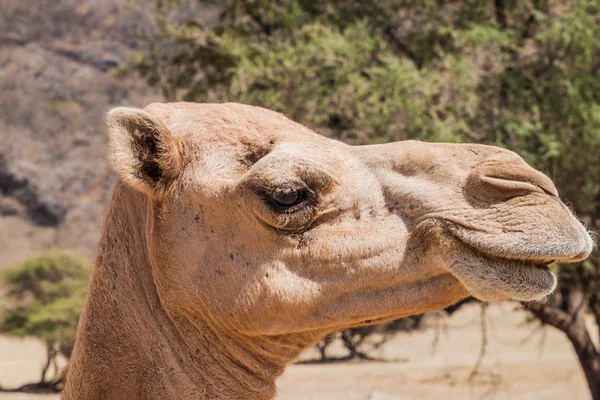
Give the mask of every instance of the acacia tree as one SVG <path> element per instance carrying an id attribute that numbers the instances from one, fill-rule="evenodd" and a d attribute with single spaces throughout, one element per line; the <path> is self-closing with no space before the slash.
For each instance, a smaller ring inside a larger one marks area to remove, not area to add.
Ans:
<path id="1" fill-rule="evenodd" d="M 201 23 L 202 7 L 214 7 L 213 2 L 198 0 L 164 0 L 158 3 L 154 31 L 147 34 L 148 50 L 132 57 L 132 65 L 150 84 L 161 88 L 168 100 L 235 101 L 276 109 L 324 134 L 355 144 L 407 139 L 484 142 L 507 147 L 520 153 L 527 161 L 553 178 L 559 191 L 592 231 L 600 231 L 600 164 L 597 159 L 600 148 L 600 3 L 596 0 L 493 0 L 335 0 L 228 0 L 220 2 L 221 16 L 219 22 Z M 587 313 L 593 315 L 600 330 L 600 257 L 594 253 L 589 260 L 574 266 L 556 267 L 561 287 L 548 303 L 526 306 L 540 320 L 565 332 L 576 351 L 594 399 L 600 400 L 600 357 L 597 343 L 593 342 L 583 320 Z"/>
<path id="2" fill-rule="evenodd" d="M 7 304 L 0 312 L 0 332 L 10 336 L 39 338 L 44 342 L 47 352 L 47 358 L 41 372 L 40 382 L 35 386 L 42 388 L 53 388 L 57 381 L 56 377 L 47 380 L 47 374 L 52 365 L 57 375 L 56 357 L 61 354 L 69 358 L 73 348 L 76 326 L 91 270 L 87 261 L 71 253 L 61 250 L 51 250 L 40 255 L 28 259 L 4 272 L 2 277 L 7 291 Z"/>

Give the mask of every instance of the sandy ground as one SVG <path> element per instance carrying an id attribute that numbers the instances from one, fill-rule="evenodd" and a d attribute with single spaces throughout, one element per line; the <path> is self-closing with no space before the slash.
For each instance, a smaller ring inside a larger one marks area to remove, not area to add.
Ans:
<path id="1" fill-rule="evenodd" d="M 513 311 L 515 304 L 503 303 L 487 307 L 488 346 L 482 365 L 474 379 L 468 379 L 480 353 L 482 337 L 479 306 L 467 306 L 449 318 L 429 318 L 426 329 L 413 334 L 400 334 L 381 348 L 378 355 L 390 359 L 408 360 L 395 362 L 354 362 L 327 364 L 306 364 L 290 366 L 279 382 L 278 400 L 392 400 L 426 399 L 439 400 L 492 399 L 497 400 L 550 400 L 554 399 L 590 400 L 584 378 L 569 344 L 561 333 L 551 328 L 536 331 L 537 325 L 525 323 L 526 313 Z M 34 340 L 12 340 L 0 337 L 0 386 L 11 387 L 35 380 L 43 360 L 43 347 Z M 59 396 L 11 394 L 0 394 L 0 400 L 56 400 Z M 310 359 L 317 356 L 310 350 L 302 359 Z M 332 354 L 341 354 L 339 349 L 334 348 Z"/>

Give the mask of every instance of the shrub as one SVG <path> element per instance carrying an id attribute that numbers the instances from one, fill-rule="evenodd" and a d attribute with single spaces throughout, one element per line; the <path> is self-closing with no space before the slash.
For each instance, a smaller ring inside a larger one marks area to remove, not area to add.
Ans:
<path id="1" fill-rule="evenodd" d="M 47 349 L 47 359 L 41 373 L 40 385 L 47 384 L 46 375 L 51 365 L 53 364 L 57 373 L 56 358 L 59 354 L 70 357 L 73 346 L 77 320 L 83 304 L 86 289 L 91 270 L 87 261 L 67 251 L 55 249 L 34 257 L 27 259 L 20 264 L 6 271 L 2 277 L 7 290 L 7 303 L 0 319 L 0 332 L 10 336 L 23 337 L 36 337 L 43 341 Z"/>

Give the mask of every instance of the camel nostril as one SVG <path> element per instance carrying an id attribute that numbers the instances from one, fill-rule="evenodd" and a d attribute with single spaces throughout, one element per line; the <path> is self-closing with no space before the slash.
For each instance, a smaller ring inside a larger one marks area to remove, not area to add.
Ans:
<path id="1" fill-rule="evenodd" d="M 477 165 L 469 178 L 480 190 L 493 197 L 508 198 L 537 192 L 546 194 L 554 197 L 558 197 L 557 191 L 553 183 L 550 178 L 526 164 L 522 159 L 489 159 Z"/>
<path id="2" fill-rule="evenodd" d="M 503 177 L 493 176 L 488 175 L 480 177 L 481 180 L 487 184 L 495 186 L 499 190 L 504 190 L 507 195 L 517 191 L 522 192 L 525 194 L 533 192 L 542 192 L 555 197 L 559 197 L 553 185 L 551 186 L 547 185 L 542 182 L 536 182 L 535 180 L 524 177 L 521 179 L 507 179 Z"/>

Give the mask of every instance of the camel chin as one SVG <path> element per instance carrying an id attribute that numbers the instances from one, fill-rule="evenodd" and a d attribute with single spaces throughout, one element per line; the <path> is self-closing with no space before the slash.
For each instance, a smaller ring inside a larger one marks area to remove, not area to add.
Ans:
<path id="1" fill-rule="evenodd" d="M 555 290 L 557 285 L 557 279 L 554 273 L 544 264 L 535 263 L 530 261 L 498 258 L 483 255 L 474 251 L 467 251 L 453 256 L 448 268 L 452 274 L 456 277 L 475 298 L 485 301 L 515 300 L 522 301 L 541 301 Z"/>

